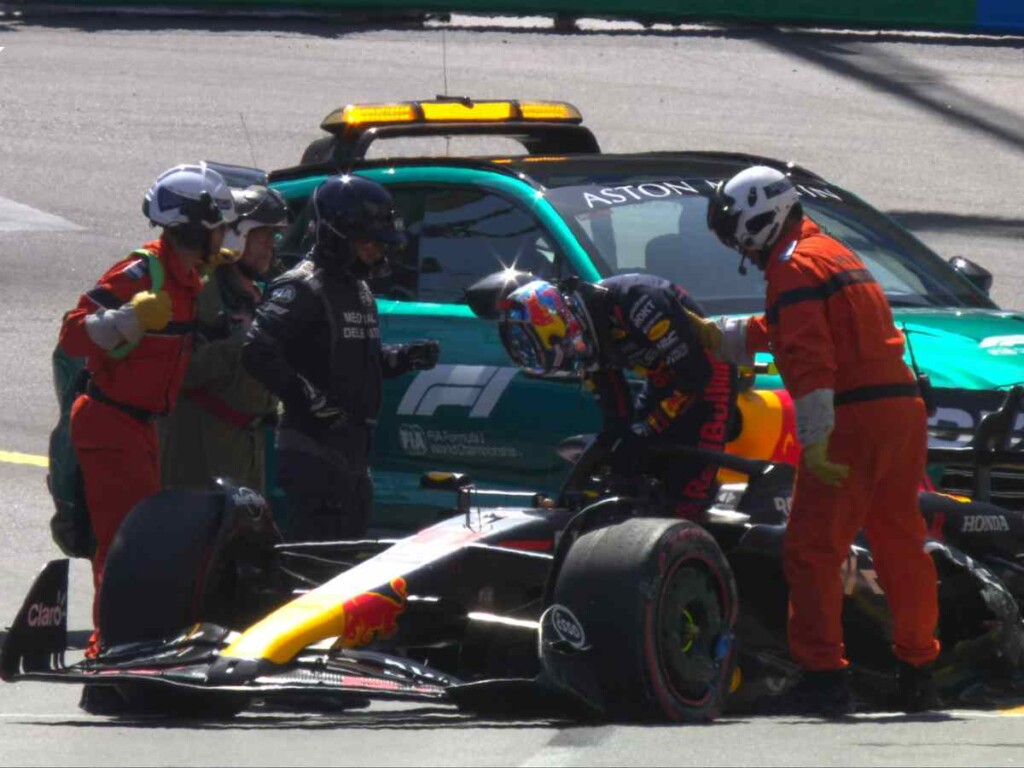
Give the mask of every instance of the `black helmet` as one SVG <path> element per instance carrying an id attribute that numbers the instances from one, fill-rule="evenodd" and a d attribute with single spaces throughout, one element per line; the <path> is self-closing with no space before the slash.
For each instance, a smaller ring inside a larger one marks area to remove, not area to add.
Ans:
<path id="1" fill-rule="evenodd" d="M 253 229 L 264 227 L 285 228 L 289 225 L 289 212 L 286 202 L 279 192 L 262 185 L 253 185 L 241 190 L 231 190 L 237 218 L 225 238 L 224 247 L 236 250 L 240 256 L 244 252 L 246 237 Z"/>
<path id="2" fill-rule="evenodd" d="M 388 273 L 385 256 L 374 267 L 368 267 L 356 258 L 352 241 L 373 241 L 381 244 L 385 250 L 403 245 L 405 240 L 400 221 L 396 218 L 393 198 L 383 186 L 368 179 L 355 175 L 330 176 L 317 187 L 313 194 L 312 228 L 315 239 L 311 255 L 314 260 L 326 269 L 339 269 L 350 272 L 358 277 L 379 277 Z"/>

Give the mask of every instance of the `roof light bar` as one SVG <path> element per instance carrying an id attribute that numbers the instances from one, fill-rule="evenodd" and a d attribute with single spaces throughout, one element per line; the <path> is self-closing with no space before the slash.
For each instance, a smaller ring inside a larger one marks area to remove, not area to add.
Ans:
<path id="1" fill-rule="evenodd" d="M 532 121 L 557 122 L 579 124 L 583 119 L 577 108 L 566 102 L 499 100 L 473 101 L 469 99 L 438 99 L 438 100 L 375 104 L 350 104 L 331 112 L 321 123 L 322 129 L 335 133 L 366 126 L 406 123 L 463 123 L 467 122 L 496 123 L 511 121 Z"/>

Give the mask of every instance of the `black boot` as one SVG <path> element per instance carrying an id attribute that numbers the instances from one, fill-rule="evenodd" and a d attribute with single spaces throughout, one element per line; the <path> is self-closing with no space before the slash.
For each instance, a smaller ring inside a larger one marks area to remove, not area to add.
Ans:
<path id="1" fill-rule="evenodd" d="M 778 714 L 817 716 L 831 719 L 843 717 L 852 713 L 854 709 L 844 670 L 824 670 L 820 671 L 805 671 L 799 682 L 782 697 Z"/>
<path id="2" fill-rule="evenodd" d="M 92 715 L 107 716 L 116 716 L 128 713 L 128 703 L 114 685 L 85 684 L 83 688 L 82 695 L 79 704 L 79 708 Z"/>
<path id="3" fill-rule="evenodd" d="M 906 662 L 900 660 L 898 687 L 894 708 L 908 713 L 916 713 L 939 709 L 941 705 L 937 694 L 933 676 L 933 664 L 928 664 L 918 667 L 913 666 Z"/>

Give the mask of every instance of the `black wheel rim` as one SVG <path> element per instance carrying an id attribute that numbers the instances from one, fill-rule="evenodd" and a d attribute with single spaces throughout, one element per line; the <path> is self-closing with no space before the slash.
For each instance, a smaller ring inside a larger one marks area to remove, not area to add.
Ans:
<path id="1" fill-rule="evenodd" d="M 724 627 L 719 594 L 715 580 L 705 567 L 696 563 L 683 563 L 673 571 L 665 581 L 659 603 L 658 623 L 657 627 L 659 660 L 666 679 L 680 698 L 690 702 L 696 702 L 705 699 L 717 684 L 720 667 L 717 651 L 718 641 Z"/>

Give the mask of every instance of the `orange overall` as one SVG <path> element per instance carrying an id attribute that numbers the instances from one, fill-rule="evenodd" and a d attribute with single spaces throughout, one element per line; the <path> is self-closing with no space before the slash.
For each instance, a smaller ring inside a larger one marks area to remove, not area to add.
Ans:
<path id="1" fill-rule="evenodd" d="M 112 266 L 64 318 L 59 341 L 67 354 L 84 358 L 91 378 L 87 391 L 74 402 L 71 414 L 72 440 L 82 472 L 86 501 L 96 539 L 96 549 L 92 562 L 95 592 L 93 608 L 95 624 L 98 620 L 98 600 L 104 564 L 110 546 L 123 519 L 140 500 L 160 490 L 158 448 L 154 417 L 168 412 L 175 401 L 191 354 L 196 298 L 201 285 L 195 270 L 187 272 L 165 239 L 146 244 L 145 249 L 157 255 L 164 269 L 164 289 L 172 299 L 172 318 L 166 329 L 146 333 L 139 344 L 121 359 L 95 343 L 86 329 L 86 317 L 98 311 L 119 309 L 137 293 L 152 288 L 147 258 L 133 255 Z M 90 651 L 95 652 L 99 643 L 94 633 Z"/>
<path id="2" fill-rule="evenodd" d="M 825 485 L 803 466 L 798 469 L 785 545 L 784 564 L 790 591 L 789 642 L 792 658 L 807 670 L 832 670 L 847 667 L 843 646 L 842 613 L 844 594 L 841 570 L 855 536 L 862 528 L 868 537 L 879 579 L 893 614 L 894 654 L 916 667 L 934 660 L 940 648 L 934 634 L 938 616 L 936 570 L 924 547 L 926 528 L 918 507 L 917 492 L 925 468 L 927 441 L 926 414 L 911 371 L 903 360 L 904 339 L 895 326 L 885 294 L 857 256 L 806 219 L 785 233 L 770 255 L 765 271 L 767 283 L 766 315 L 751 319 L 747 333 L 748 352 L 771 348 L 785 385 L 795 400 L 819 389 L 834 390 L 835 424 L 827 447 L 830 461 L 850 466 L 849 476 L 838 488 Z"/>

